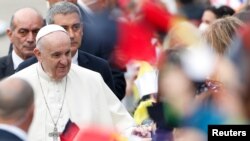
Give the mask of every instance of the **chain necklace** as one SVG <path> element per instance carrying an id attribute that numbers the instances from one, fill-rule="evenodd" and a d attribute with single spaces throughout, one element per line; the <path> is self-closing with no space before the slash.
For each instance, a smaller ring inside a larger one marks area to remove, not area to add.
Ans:
<path id="1" fill-rule="evenodd" d="M 67 75 L 66 77 L 66 81 L 64 91 L 63 99 L 60 109 L 58 117 L 55 122 L 54 120 L 51 113 L 49 106 L 44 93 L 41 82 L 39 72 L 38 74 L 38 69 L 36 69 L 37 74 L 39 82 L 39 83 L 42 93 L 45 103 L 47 109 L 48 109 L 50 117 L 54 125 L 54 128 L 52 133 L 51 131 L 48 135 L 53 138 L 53 141 L 57 141 L 58 138 L 60 134 L 60 132 L 58 132 L 57 125 L 62 111 L 64 103 L 66 93 L 67 83 Z"/>

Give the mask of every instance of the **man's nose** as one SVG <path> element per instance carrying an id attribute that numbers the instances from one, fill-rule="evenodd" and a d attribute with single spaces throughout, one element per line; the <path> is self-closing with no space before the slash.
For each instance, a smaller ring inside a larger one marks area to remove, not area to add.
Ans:
<path id="1" fill-rule="evenodd" d="M 70 27 L 68 30 L 68 35 L 69 33 L 70 38 L 74 38 L 75 34 L 74 32 Z"/>
<path id="2" fill-rule="evenodd" d="M 33 43 L 35 40 L 35 36 L 37 35 L 35 35 L 31 32 L 29 32 L 27 36 L 27 41 L 31 43 Z"/>
<path id="3" fill-rule="evenodd" d="M 62 57 L 60 61 L 61 64 L 66 65 L 69 63 L 68 59 L 69 61 L 69 57 L 65 55 L 63 56 Z"/>

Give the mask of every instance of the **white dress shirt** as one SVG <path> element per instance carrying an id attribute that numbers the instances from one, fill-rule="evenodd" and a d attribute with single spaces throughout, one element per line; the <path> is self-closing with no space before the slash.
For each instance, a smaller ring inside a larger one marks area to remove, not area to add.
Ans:
<path id="1" fill-rule="evenodd" d="M 21 57 L 18 56 L 14 50 L 12 52 L 12 57 L 14 68 L 15 71 L 19 65 L 20 64 L 24 61 Z"/>

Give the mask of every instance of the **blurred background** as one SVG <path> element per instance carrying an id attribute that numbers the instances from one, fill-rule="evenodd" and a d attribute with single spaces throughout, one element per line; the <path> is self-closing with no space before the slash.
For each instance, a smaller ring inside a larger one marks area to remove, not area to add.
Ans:
<path id="1" fill-rule="evenodd" d="M 0 0 L 0 4 L 2 8 L 0 8 L 0 25 L 1 23 L 5 23 L 4 25 L 8 26 L 9 24 L 10 19 L 12 14 L 18 9 L 26 6 L 30 6 L 35 8 L 36 9 L 41 12 L 42 15 L 45 15 L 47 8 L 46 9 L 46 4 L 45 0 Z M 9 42 L 8 38 L 5 34 L 1 34 L 0 37 L 0 57 L 7 55 L 8 50 L 9 46 Z"/>
<path id="2" fill-rule="evenodd" d="M 46 6 L 46 0 L 13 0 L 9 1 L 5 0 L 0 0 L 0 4 L 2 7 L 0 10 L 0 57 L 7 55 L 8 50 L 9 46 L 9 41 L 7 37 L 2 31 L 2 29 L 9 25 L 9 22 L 12 14 L 18 9 L 22 7 L 29 6 L 31 6 L 35 8 L 39 11 L 40 11 L 43 16 L 45 15 L 47 9 Z M 219 7 L 217 6 L 223 5 L 227 5 L 236 9 L 240 8 L 242 3 L 246 3 L 250 0 L 193 0 L 195 1 L 199 1 L 199 3 L 203 3 L 204 4 L 208 2 L 209 2 L 213 5 Z M 166 4 L 169 11 L 172 12 L 176 12 L 176 7 L 173 5 L 174 1 L 175 0 L 162 0 L 162 2 Z M 91 1 L 92 0 L 81 0 L 85 2 Z"/>
<path id="3" fill-rule="evenodd" d="M 250 7 L 249 0 L 77 0 L 86 4 L 89 9 L 85 7 L 80 7 L 88 12 L 92 19 L 91 23 L 86 22 L 87 24 L 85 32 L 89 40 L 83 40 L 98 44 L 91 44 L 88 46 L 83 44 L 84 47 L 89 47 L 98 51 L 88 52 L 108 60 L 114 60 L 111 64 L 116 64 L 120 70 L 125 71 L 126 87 L 126 94 L 122 101 L 125 106 L 134 118 L 138 125 L 145 125 L 154 128 L 154 122 L 157 125 L 153 137 L 153 141 L 170 140 L 173 138 L 181 140 L 188 140 L 195 141 L 195 139 L 190 139 L 190 135 L 194 135 L 200 141 L 206 138 L 208 124 L 242 124 L 249 123 L 250 119 L 250 76 L 248 72 L 250 71 L 250 44 L 249 40 L 250 32 L 250 26 L 244 27 L 250 23 Z M 36 8 L 44 17 L 47 9 L 46 4 L 46 0 L 25 0 L 7 1 L 1 0 L 0 19 L 0 25 L 8 27 L 11 16 L 18 8 L 30 6 Z M 9 44 L 8 38 L 0 26 L 0 57 L 7 55 Z M 102 8 L 102 2 L 108 2 Z"/>

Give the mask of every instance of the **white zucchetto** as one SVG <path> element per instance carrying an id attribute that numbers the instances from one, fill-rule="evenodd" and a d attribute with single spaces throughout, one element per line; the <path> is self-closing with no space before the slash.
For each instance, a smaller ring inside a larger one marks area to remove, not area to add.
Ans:
<path id="1" fill-rule="evenodd" d="M 58 31 L 62 31 L 68 34 L 68 32 L 62 27 L 58 25 L 54 24 L 51 24 L 47 25 L 41 28 L 38 33 L 36 37 L 36 45 L 40 39 L 46 35 L 47 35 L 53 32 Z"/>

